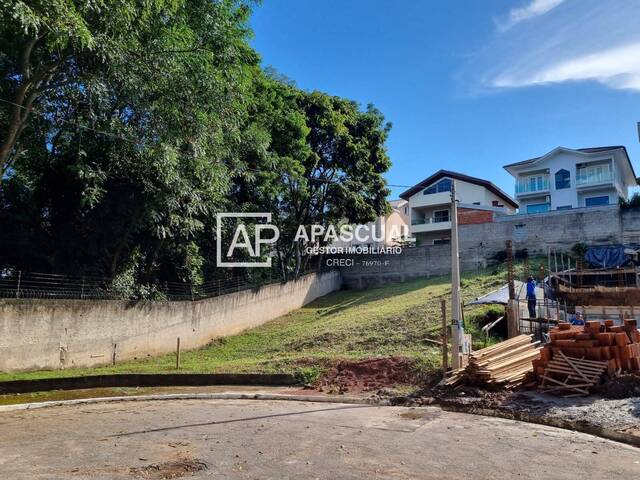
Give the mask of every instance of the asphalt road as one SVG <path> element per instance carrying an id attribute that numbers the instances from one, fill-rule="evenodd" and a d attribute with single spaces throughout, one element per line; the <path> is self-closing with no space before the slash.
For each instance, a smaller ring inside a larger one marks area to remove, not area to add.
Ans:
<path id="1" fill-rule="evenodd" d="M 177 478 L 228 479 L 457 479 L 585 479 L 590 478 L 627 479 L 640 475 L 640 450 L 584 434 L 507 420 L 445 412 L 434 407 L 418 408 L 369 406 L 280 401 L 222 400 L 181 400 L 82 405 L 0 413 L 0 479 L 154 479 Z"/>

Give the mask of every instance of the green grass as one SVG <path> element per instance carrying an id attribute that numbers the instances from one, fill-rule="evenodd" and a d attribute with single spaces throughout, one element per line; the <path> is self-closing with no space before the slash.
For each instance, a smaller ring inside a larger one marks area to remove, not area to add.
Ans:
<path id="1" fill-rule="evenodd" d="M 440 332 L 441 318 L 440 299 L 450 301 L 450 277 L 433 277 L 366 290 L 344 290 L 330 294 L 271 322 L 238 335 L 215 340 L 205 348 L 181 353 L 181 373 L 237 372 L 266 373 L 295 373 L 306 381 L 312 381 L 337 358 L 358 359 L 370 357 L 400 355 L 415 358 L 422 369 L 434 369 L 440 365 L 439 346 L 424 341 L 425 338 L 437 338 Z M 113 366 L 4 374 L 0 374 L 0 381 L 114 373 L 175 373 L 175 354 L 170 354 L 159 357 L 123 362 Z M 462 299 L 467 302 L 504 284 L 505 276 L 503 268 L 496 268 L 462 275 Z M 481 313 L 483 307 L 471 307 L 464 310 L 468 320 Z M 479 328 L 467 320 L 467 330 L 478 335 Z"/>

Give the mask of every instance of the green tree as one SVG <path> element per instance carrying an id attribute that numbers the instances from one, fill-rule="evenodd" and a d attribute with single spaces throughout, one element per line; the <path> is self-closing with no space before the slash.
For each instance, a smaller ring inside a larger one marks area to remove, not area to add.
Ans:
<path id="1" fill-rule="evenodd" d="M 296 277 L 305 266 L 309 258 L 304 252 L 307 245 L 304 240 L 293 241 L 299 225 L 336 225 L 346 220 L 351 223 L 364 223 L 372 220 L 389 209 L 385 198 L 389 194 L 383 174 L 391 167 L 385 144 L 390 127 L 380 112 L 371 105 L 363 112 L 355 102 L 317 92 L 306 92 L 272 75 L 263 77 L 256 82 L 253 122 L 247 129 L 253 140 L 245 143 L 250 147 L 244 151 L 244 158 L 238 170 L 241 176 L 236 180 L 235 203 L 244 207 L 272 213 L 280 231 L 280 239 L 275 246 L 283 276 Z"/>
<path id="2" fill-rule="evenodd" d="M 12 104 L 3 103 L 2 138 L 6 157 L 2 164 L 4 217 L 23 210 L 38 214 L 22 220 L 14 234 L 1 237 L 4 252 L 12 254 L 22 233 L 39 236 L 40 255 L 30 264 L 60 272 L 84 268 L 112 276 L 129 269 L 132 260 L 140 265 L 140 279 L 150 280 L 162 272 L 174 278 L 199 278 L 198 247 L 176 248 L 193 240 L 211 215 L 225 203 L 246 113 L 245 90 L 250 87 L 258 59 L 248 44 L 247 7 L 235 1 L 212 2 L 208 0 L 158 1 L 146 2 L 46 2 L 2 4 L 3 72 L 2 99 L 12 98 Z"/>

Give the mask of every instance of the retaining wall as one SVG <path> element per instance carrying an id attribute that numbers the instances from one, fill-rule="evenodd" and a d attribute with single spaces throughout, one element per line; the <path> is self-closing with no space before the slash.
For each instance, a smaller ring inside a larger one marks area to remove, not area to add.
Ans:
<path id="1" fill-rule="evenodd" d="M 271 285 L 198 301 L 171 302 L 84 300 L 0 299 L 0 371 L 8 372 L 13 371 L 73 367 L 85 367 L 125 360 L 175 352 L 177 336 L 181 338 L 181 349 L 191 349 L 203 346 L 214 338 L 235 334 L 281 316 L 341 287 L 341 275 L 336 271 L 319 274 L 310 274 L 288 283 Z"/>
<path id="2" fill-rule="evenodd" d="M 462 271 L 471 271 L 486 267 L 499 252 L 504 252 L 506 240 L 513 240 L 514 249 L 527 249 L 530 255 L 546 255 L 549 247 L 561 251 L 567 251 L 580 242 L 590 245 L 623 244 L 640 243 L 640 209 L 621 211 L 617 205 L 548 212 L 544 214 L 497 216 L 490 222 L 479 223 L 469 222 L 459 225 L 460 266 Z M 450 273 L 450 245 L 427 245 L 404 249 L 400 255 L 387 254 L 353 256 L 354 265 L 341 267 L 344 285 L 354 288 L 362 288 L 421 277 L 428 277 Z"/>

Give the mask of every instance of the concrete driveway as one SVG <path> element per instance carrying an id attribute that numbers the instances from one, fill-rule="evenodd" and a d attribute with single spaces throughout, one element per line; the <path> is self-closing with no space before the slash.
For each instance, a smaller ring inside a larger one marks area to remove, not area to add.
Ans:
<path id="1" fill-rule="evenodd" d="M 472 479 L 503 478 L 540 479 L 631 478 L 640 474 L 640 450 L 584 434 L 513 421 L 446 412 L 434 407 L 419 408 L 370 406 L 280 401 L 222 400 L 179 400 L 80 405 L 0 413 L 0 479 L 157 479 L 176 478 L 229 479 L 364 479 L 386 478 L 409 479 Z"/>

